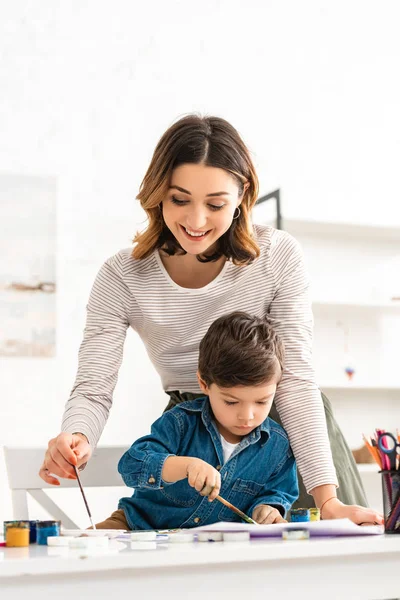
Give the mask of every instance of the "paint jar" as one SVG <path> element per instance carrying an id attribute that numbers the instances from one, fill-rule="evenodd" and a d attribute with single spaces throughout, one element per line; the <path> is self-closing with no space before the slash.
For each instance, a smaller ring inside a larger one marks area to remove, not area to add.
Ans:
<path id="1" fill-rule="evenodd" d="M 6 529 L 9 524 L 26 523 L 30 524 L 29 523 L 29 521 L 21 520 L 14 520 L 10 521 L 4 521 L 3 524 L 3 531 L 4 541 L 6 537 Z"/>
<path id="2" fill-rule="evenodd" d="M 29 521 L 30 527 L 30 543 L 36 543 L 37 537 L 37 523 L 40 521 L 36 520 L 31 520 Z"/>
<path id="3" fill-rule="evenodd" d="M 296 528 L 297 529 L 292 528 L 294 529 L 287 529 L 282 531 L 282 539 L 287 541 L 292 540 L 308 540 L 310 537 L 310 533 L 308 530 L 304 529 Z"/>
<path id="4" fill-rule="evenodd" d="M 4 523 L 5 531 L 5 539 L 7 547 L 25 547 L 29 546 L 29 531 L 30 533 L 29 521 L 9 521 Z"/>
<path id="5" fill-rule="evenodd" d="M 381 471 L 382 479 L 383 503 L 384 515 L 385 533 L 396 534 L 400 534 L 400 470 L 385 471 Z"/>
<path id="6" fill-rule="evenodd" d="M 306 522 L 310 521 L 310 514 L 309 509 L 305 508 L 299 508 L 297 509 L 292 509 L 291 512 L 291 522 Z"/>
<path id="7" fill-rule="evenodd" d="M 50 521 L 38 521 L 36 526 L 37 534 L 37 545 L 47 545 L 47 537 L 52 536 L 52 537 L 60 535 L 60 529 L 61 521 L 54 521 L 48 520 Z"/>
<path id="8" fill-rule="evenodd" d="M 310 521 L 320 521 L 320 509 L 316 508 L 311 508 L 309 509 L 310 517 Z"/>

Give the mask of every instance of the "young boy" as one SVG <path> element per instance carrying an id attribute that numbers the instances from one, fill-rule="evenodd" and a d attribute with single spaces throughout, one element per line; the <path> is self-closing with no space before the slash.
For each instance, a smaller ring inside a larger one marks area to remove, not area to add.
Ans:
<path id="1" fill-rule="evenodd" d="M 150 434 L 137 440 L 119 461 L 118 469 L 126 485 L 135 489 L 133 497 L 121 498 L 118 510 L 98 528 L 148 529 L 187 528 L 223 521 L 241 521 L 240 517 L 214 499 L 219 494 L 259 523 L 284 522 L 284 516 L 298 496 L 298 489 L 295 463 L 286 432 L 268 416 L 281 375 L 283 362 L 283 346 L 269 320 L 251 316 L 243 312 L 236 312 L 217 319 L 211 326 L 200 344 L 198 376 L 199 384 L 206 397 L 181 403 L 162 415 L 152 426 Z"/>

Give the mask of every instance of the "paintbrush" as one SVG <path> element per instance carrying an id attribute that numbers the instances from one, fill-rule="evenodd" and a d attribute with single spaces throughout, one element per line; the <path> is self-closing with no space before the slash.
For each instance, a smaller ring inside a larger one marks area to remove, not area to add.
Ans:
<path id="1" fill-rule="evenodd" d="M 86 498 L 80 479 L 79 475 L 79 471 L 75 465 L 73 465 L 75 472 L 76 476 L 80 489 L 86 508 L 90 521 L 91 524 L 94 530 L 96 530 L 96 527 L 93 521 L 89 507 Z"/>
<path id="2" fill-rule="evenodd" d="M 244 513 L 239 509 L 223 498 L 217 494 L 216 499 L 217 500 L 226 506 L 239 516 L 246 522 L 250 524 L 256 524 L 258 523 Z"/>

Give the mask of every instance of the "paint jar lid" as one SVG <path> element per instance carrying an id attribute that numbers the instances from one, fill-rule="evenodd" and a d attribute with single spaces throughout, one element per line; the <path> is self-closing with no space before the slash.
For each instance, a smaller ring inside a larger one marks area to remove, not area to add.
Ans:
<path id="1" fill-rule="evenodd" d="M 321 520 L 320 519 L 320 509 L 316 508 L 311 508 L 309 509 L 310 515 L 310 520 L 315 521 Z"/>
<path id="2" fill-rule="evenodd" d="M 37 528 L 42 528 L 53 527 L 58 525 L 59 526 L 61 525 L 61 521 L 48 520 L 46 521 L 38 521 L 37 524 Z"/>
<path id="3" fill-rule="evenodd" d="M 26 529 L 30 527 L 30 524 L 28 520 L 16 520 L 12 521 L 4 521 L 4 528 L 15 528 Z"/>
<path id="4" fill-rule="evenodd" d="M 294 509 L 291 509 L 291 514 L 301 515 L 305 515 L 308 514 L 310 509 L 306 508 L 298 508 Z"/>
<path id="5" fill-rule="evenodd" d="M 169 542 L 172 543 L 189 543 L 194 541 L 194 534 L 190 532 L 191 533 L 173 533 L 169 535 Z"/>
<path id="6" fill-rule="evenodd" d="M 250 532 L 248 531 L 233 531 L 231 532 L 223 532 L 223 541 L 226 542 L 236 542 L 249 541 L 250 539 Z"/>
<path id="7" fill-rule="evenodd" d="M 203 531 L 205 532 L 200 532 L 197 534 L 197 538 L 199 542 L 215 542 L 222 541 L 223 539 L 223 532 L 213 531 Z"/>
<path id="8" fill-rule="evenodd" d="M 68 547 L 70 540 L 74 539 L 73 538 L 72 536 L 48 536 L 47 539 L 47 545 L 53 547 Z"/>
<path id="9" fill-rule="evenodd" d="M 148 530 L 143 530 L 141 531 L 132 531 L 131 536 L 131 541 L 155 541 L 157 538 L 157 533 L 156 531 Z"/>
<path id="10" fill-rule="evenodd" d="M 304 529 L 288 529 L 282 531 L 282 539 L 285 540 L 308 540 L 310 537 L 310 533 L 308 530 Z"/>

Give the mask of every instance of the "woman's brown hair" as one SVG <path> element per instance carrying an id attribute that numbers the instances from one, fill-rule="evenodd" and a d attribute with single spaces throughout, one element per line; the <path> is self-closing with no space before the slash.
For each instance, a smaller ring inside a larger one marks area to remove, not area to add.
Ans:
<path id="1" fill-rule="evenodd" d="M 228 388 L 238 386 L 255 386 L 269 382 L 276 376 L 280 380 L 283 369 L 284 359 L 284 346 L 274 327 L 272 318 L 266 316 L 262 318 L 240 311 L 236 311 L 222 316 L 212 323 L 207 332 L 200 343 L 198 369 L 201 379 L 209 386 L 213 383 L 222 388 Z"/>
<path id="2" fill-rule="evenodd" d="M 247 265 L 259 256 L 259 248 L 253 236 L 250 214 L 258 196 L 258 179 L 248 150 L 235 128 L 222 118 L 189 115 L 182 118 L 174 124 L 164 133 L 156 147 L 150 164 L 142 183 L 137 197 L 147 214 L 149 222 L 148 227 L 134 238 L 135 245 L 132 254 L 135 259 L 145 259 L 157 248 L 162 248 L 169 255 L 185 252 L 164 222 L 161 205 L 167 197 L 172 171 L 182 164 L 201 164 L 222 169 L 230 173 L 239 184 L 239 195 L 243 194 L 239 217 L 233 220 L 229 229 L 219 238 L 219 247 L 213 255 L 196 257 L 201 262 L 215 261 L 223 255 L 237 265 Z"/>

